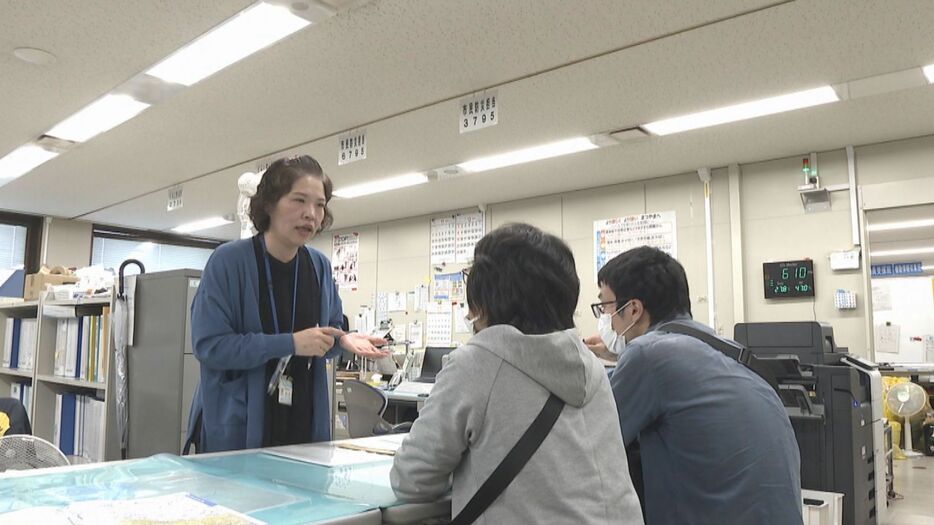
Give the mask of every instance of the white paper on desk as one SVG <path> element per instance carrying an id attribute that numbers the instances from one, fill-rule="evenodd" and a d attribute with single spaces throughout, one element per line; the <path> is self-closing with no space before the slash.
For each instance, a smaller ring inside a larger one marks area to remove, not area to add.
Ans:
<path id="1" fill-rule="evenodd" d="M 893 324 L 880 324 L 875 327 L 874 334 L 875 344 L 874 348 L 876 353 L 888 353 L 895 354 L 899 353 L 899 344 L 900 326 Z"/>
<path id="2" fill-rule="evenodd" d="M 400 447 L 403 441 L 407 436 L 406 432 L 401 434 L 392 434 L 362 438 L 351 439 L 338 441 L 333 444 L 337 445 L 346 444 L 355 446 L 364 447 L 389 453 L 395 453 Z"/>
<path id="3" fill-rule="evenodd" d="M 34 525 L 38 524 L 47 525 L 74 525 L 70 519 L 65 508 L 43 507 L 32 507 L 1 514 L 0 515 L 0 523 L 7 525 Z"/>
<path id="4" fill-rule="evenodd" d="M 405 292 L 391 292 L 387 294 L 388 298 L 388 312 L 403 312 L 407 311 L 406 296 Z"/>
<path id="5" fill-rule="evenodd" d="M 246 515 L 186 493 L 178 493 L 169 495 L 123 500 L 98 500 L 73 503 L 68 506 L 66 511 L 72 523 L 76 525 L 118 525 L 126 523 L 183 523 L 193 525 L 203 524 L 207 525 L 219 523 L 234 525 L 261 525 L 265 523 Z"/>
<path id="6" fill-rule="evenodd" d="M 387 460 L 387 456 L 355 450 L 342 449 L 329 444 L 305 444 L 279 447 L 264 449 L 263 452 L 307 463 L 315 464 L 327 467 L 337 467 L 370 463 Z"/>

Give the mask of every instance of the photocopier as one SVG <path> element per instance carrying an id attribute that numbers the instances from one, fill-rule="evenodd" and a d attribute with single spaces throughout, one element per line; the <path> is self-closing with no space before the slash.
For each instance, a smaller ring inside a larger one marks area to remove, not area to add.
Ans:
<path id="1" fill-rule="evenodd" d="M 833 329 L 829 324 L 814 322 L 767 322 L 763 323 L 740 323 L 735 326 L 734 339 L 748 350 L 747 364 L 775 388 L 786 407 L 800 450 L 802 488 L 844 494 L 843 524 L 883 524 L 887 505 L 882 378 L 875 364 L 851 354 L 834 344 Z"/>

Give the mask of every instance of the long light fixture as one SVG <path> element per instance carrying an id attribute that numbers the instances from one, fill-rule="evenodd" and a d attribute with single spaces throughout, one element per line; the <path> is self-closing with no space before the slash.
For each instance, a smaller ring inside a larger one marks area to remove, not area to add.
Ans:
<path id="1" fill-rule="evenodd" d="M 97 135 L 113 128 L 132 118 L 151 105 L 139 101 L 128 95 L 118 94 L 108 94 L 87 106 L 58 124 L 45 134 L 58 138 L 76 142 L 84 142 Z"/>
<path id="2" fill-rule="evenodd" d="M 578 137 L 560 141 L 480 158 L 457 164 L 457 167 L 467 172 L 480 172 L 519 164 L 566 155 L 588 150 L 595 149 L 599 147 L 586 137 Z"/>
<path id="3" fill-rule="evenodd" d="M 178 233 L 188 233 L 223 226 L 234 222 L 223 217 L 218 216 L 179 225 L 171 230 Z"/>
<path id="4" fill-rule="evenodd" d="M 0 185 L 4 184 L 32 170 L 40 165 L 57 156 L 57 152 L 47 150 L 39 146 L 32 144 L 28 144 L 18 148 L 2 158 L 0 158 Z"/>
<path id="5" fill-rule="evenodd" d="M 366 183 L 350 186 L 340 189 L 334 191 L 334 195 L 338 197 L 347 199 L 404 188 L 426 183 L 430 180 L 425 174 L 419 173 L 412 173 L 403 175 L 386 178 Z"/>
<path id="6" fill-rule="evenodd" d="M 165 81 L 189 86 L 311 24 L 312 23 L 292 13 L 284 7 L 261 2 L 238 14 L 221 25 L 209 31 L 147 71 L 147 74 Z"/>
<path id="7" fill-rule="evenodd" d="M 925 247 L 901 249 L 874 251 L 870 253 L 870 257 L 891 257 L 913 255 L 917 255 L 934 254 L 934 246 Z"/>
<path id="8" fill-rule="evenodd" d="M 831 86 L 823 86 L 818 88 L 748 102 L 657 121 L 641 126 L 656 135 L 667 135 L 680 132 L 760 117 L 838 101 L 839 97 Z"/>
<path id="9" fill-rule="evenodd" d="M 927 79 L 929 83 L 934 83 L 934 64 L 932 64 L 927 66 L 923 67 L 923 72 Z"/>
<path id="10" fill-rule="evenodd" d="M 866 227 L 868 232 L 877 232 L 917 228 L 934 227 L 934 218 L 929 218 L 927 219 L 923 219 L 895 222 L 887 223 L 871 224 Z"/>

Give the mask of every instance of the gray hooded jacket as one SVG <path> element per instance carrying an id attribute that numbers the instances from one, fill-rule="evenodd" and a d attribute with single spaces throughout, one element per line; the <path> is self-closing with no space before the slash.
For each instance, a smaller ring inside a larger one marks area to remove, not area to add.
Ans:
<path id="1" fill-rule="evenodd" d="M 587 524 L 643 524 L 640 507 L 630 479 L 616 408 L 605 370 L 573 329 L 544 335 L 526 335 L 508 324 L 484 328 L 464 346 L 452 352 L 419 416 L 397 454 L 391 473 L 391 484 L 398 498 L 413 501 L 433 500 L 450 490 L 453 476 L 452 515 L 457 515 L 523 434 L 540 411 L 552 392 L 567 403 L 546 440 L 503 493 L 475 523 L 479 524 L 562 523 Z"/>

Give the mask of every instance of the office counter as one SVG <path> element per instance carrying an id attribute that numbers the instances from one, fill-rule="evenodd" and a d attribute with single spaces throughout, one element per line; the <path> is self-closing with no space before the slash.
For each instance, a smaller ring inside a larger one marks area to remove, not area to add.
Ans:
<path id="1" fill-rule="evenodd" d="M 298 524 L 303 523 L 366 524 L 416 522 L 450 515 L 450 501 L 445 500 L 430 504 L 399 504 L 388 482 L 392 458 L 369 454 L 374 460 L 347 465 L 328 467 L 281 457 L 264 450 L 250 450 L 188 457 L 158 455 L 143 459 L 0 474 L 0 523 L 5 512 L 40 506 L 63 507 L 78 501 L 132 499 L 186 492 L 268 523 Z M 335 447 L 335 443 L 306 445 L 301 447 Z"/>

